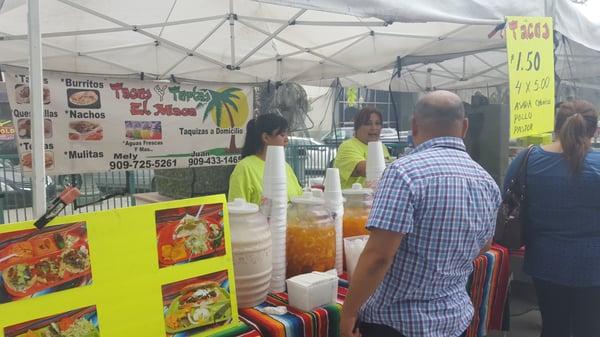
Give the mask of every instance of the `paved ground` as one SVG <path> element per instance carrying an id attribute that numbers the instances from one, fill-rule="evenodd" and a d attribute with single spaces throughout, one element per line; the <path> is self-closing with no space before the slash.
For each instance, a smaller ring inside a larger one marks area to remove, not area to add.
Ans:
<path id="1" fill-rule="evenodd" d="M 511 290 L 512 290 L 510 302 L 511 320 L 511 330 L 506 334 L 499 332 L 493 332 L 488 335 L 490 337 L 536 337 L 540 335 L 541 331 L 541 318 L 536 306 L 537 305 L 533 286 L 530 284 L 517 281 L 514 281 L 511 286 Z"/>

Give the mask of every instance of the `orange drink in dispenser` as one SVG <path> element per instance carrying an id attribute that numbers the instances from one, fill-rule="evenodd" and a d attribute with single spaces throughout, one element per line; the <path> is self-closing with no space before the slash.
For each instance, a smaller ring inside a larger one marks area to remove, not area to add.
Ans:
<path id="1" fill-rule="evenodd" d="M 363 188 L 359 183 L 353 184 L 351 189 L 342 190 L 342 192 L 346 200 L 344 207 L 343 228 L 343 238 L 348 237 L 362 235 L 369 235 L 369 231 L 365 227 L 367 223 L 369 213 L 371 209 L 373 198 L 373 190 L 368 188 Z"/>
<path id="2" fill-rule="evenodd" d="M 308 273 L 314 271 L 326 271 L 334 268 L 335 264 L 336 245 L 335 242 L 335 225 L 330 213 L 324 208 L 324 200 L 313 196 L 311 192 L 305 192 L 303 196 L 292 198 L 292 204 L 288 211 L 287 236 L 286 241 L 287 279 L 299 274 Z"/>

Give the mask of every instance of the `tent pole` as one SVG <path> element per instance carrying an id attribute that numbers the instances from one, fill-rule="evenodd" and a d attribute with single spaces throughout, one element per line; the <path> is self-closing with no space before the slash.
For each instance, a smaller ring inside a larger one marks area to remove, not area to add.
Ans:
<path id="1" fill-rule="evenodd" d="M 390 25 L 384 21 L 310 21 L 308 20 L 304 21 L 300 20 L 295 23 L 298 25 L 326 26 L 356 27 L 384 27 Z M 264 22 L 284 24 L 288 21 L 286 20 L 261 17 L 247 16 L 241 16 L 241 14 L 238 18 L 250 21 Z"/>
<path id="2" fill-rule="evenodd" d="M 229 19 L 226 15 L 209 33 L 192 48 L 193 51 L 195 51 L 206 41 Z M 162 79 L 169 75 L 169 73 L 185 60 L 188 56 L 187 54 L 171 66 L 157 78 Z"/>
<path id="3" fill-rule="evenodd" d="M 305 50 L 300 50 L 292 52 L 286 54 L 278 55 L 275 57 L 248 62 L 245 62 L 245 67 L 249 67 L 269 62 L 276 60 L 280 58 L 283 59 L 304 53 L 305 53 Z M 369 33 L 362 33 L 356 35 L 337 40 L 329 42 L 319 45 L 307 48 L 310 50 L 317 50 L 325 47 L 330 46 L 358 38 L 364 36 L 369 36 Z"/>
<path id="4" fill-rule="evenodd" d="M 104 34 L 113 32 L 132 31 L 139 29 L 143 29 L 174 26 L 215 20 L 224 18 L 222 14 L 215 16 L 183 20 L 167 22 L 138 25 L 136 26 L 127 25 L 111 28 L 104 28 L 84 30 L 79 30 L 56 32 L 46 33 L 42 34 L 42 38 L 59 37 L 74 36 L 98 34 Z M 2 36 L 2 40 L 26 40 L 28 35 L 18 35 Z"/>
<path id="5" fill-rule="evenodd" d="M 493 67 L 492 65 L 476 54 L 473 54 L 472 56 L 487 66 L 491 68 Z M 508 74 L 505 72 L 499 69 L 495 69 L 495 71 L 499 73 L 504 77 L 508 77 Z"/>
<path id="6" fill-rule="evenodd" d="M 235 20 L 235 16 L 233 12 L 233 0 L 229 0 L 229 14 L 228 19 L 229 17 L 230 35 L 230 47 L 231 59 L 230 63 L 231 67 L 235 67 L 236 66 L 235 61 L 235 33 L 234 28 Z"/>
<path id="7" fill-rule="evenodd" d="M 460 77 L 452 72 L 444 66 L 442 64 L 438 63 L 433 63 L 436 65 L 447 73 L 451 76 L 457 79 L 458 80 L 460 80 Z"/>
<path id="8" fill-rule="evenodd" d="M 354 46 L 363 40 L 371 35 L 370 33 L 366 33 L 364 34 L 345 46 L 333 53 L 326 57 L 329 59 Z M 289 78 L 290 81 L 296 80 L 299 76 L 321 65 L 321 63 L 325 61 L 327 59 L 325 58 L 321 58 L 318 63 L 318 64 L 310 66 L 300 72 Z"/>
<path id="9" fill-rule="evenodd" d="M 157 35 L 144 30 L 139 28 L 135 26 L 131 26 L 124 22 L 117 19 L 101 13 L 79 4 L 74 2 L 70 0 L 56 0 L 58 1 L 72 7 L 80 10 L 86 13 L 90 14 L 108 21 L 123 27 L 131 27 L 134 32 L 138 33 L 155 40 L 161 43 L 169 46 L 175 49 L 179 50 L 200 58 L 217 65 L 221 67 L 225 67 L 225 64 L 217 60 L 202 54 L 189 49 L 172 41 L 163 38 Z"/>
<path id="10" fill-rule="evenodd" d="M 33 213 L 36 218 L 40 217 L 46 212 L 45 171 L 44 134 L 43 90 L 42 60 L 40 24 L 39 19 L 39 0 L 28 0 L 28 17 L 29 53 L 30 57 L 29 68 L 29 81 L 31 102 L 32 118 L 31 122 L 32 134 L 32 167 Z"/>
<path id="11" fill-rule="evenodd" d="M 286 28 L 294 23 L 296 19 L 306 12 L 306 9 L 302 9 L 290 18 L 286 23 L 282 25 L 272 33 L 264 40 L 260 43 L 241 59 L 236 63 L 231 63 L 238 67 L 249 58 L 275 37 Z M 234 62 L 234 60 L 231 61 Z"/>
<path id="12" fill-rule="evenodd" d="M 322 58 L 327 61 L 350 69 L 362 73 L 368 71 L 361 69 L 359 69 L 351 65 L 345 64 L 341 62 L 331 59 L 321 54 L 307 48 L 305 48 L 295 43 L 283 38 L 279 36 L 275 36 L 274 39 L 293 47 L 312 55 Z M 241 20 L 237 20 L 249 28 L 262 33 L 268 36 L 272 33 L 270 33 L 248 22 L 243 21 Z"/>

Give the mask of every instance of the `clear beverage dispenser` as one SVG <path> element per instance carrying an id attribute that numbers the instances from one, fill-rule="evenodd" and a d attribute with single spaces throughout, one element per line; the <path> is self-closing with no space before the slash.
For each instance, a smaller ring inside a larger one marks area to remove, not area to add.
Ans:
<path id="1" fill-rule="evenodd" d="M 334 220 L 324 206 L 324 199 L 316 197 L 310 192 L 306 192 L 301 196 L 292 198 L 292 203 L 288 210 L 287 221 L 287 236 L 286 245 L 287 267 L 287 279 L 299 274 L 308 273 L 314 271 L 326 271 L 335 268 L 336 245 L 335 240 L 335 227 Z"/>

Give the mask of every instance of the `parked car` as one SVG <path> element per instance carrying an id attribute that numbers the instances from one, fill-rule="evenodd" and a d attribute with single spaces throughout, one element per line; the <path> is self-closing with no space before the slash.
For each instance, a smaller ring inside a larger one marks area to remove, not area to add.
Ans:
<path id="1" fill-rule="evenodd" d="M 289 137 L 288 158 L 289 161 L 299 160 L 303 165 L 305 171 L 309 173 L 314 173 L 323 174 L 327 168 L 331 166 L 331 163 L 335 157 L 337 150 L 334 146 L 330 146 L 317 141 L 313 138 L 297 137 L 292 136 Z"/>
<path id="2" fill-rule="evenodd" d="M 322 143 L 329 145 L 335 145 L 339 146 L 342 142 L 353 137 L 354 133 L 354 127 L 340 127 L 342 128 L 337 128 L 335 134 L 333 130 L 330 131 L 320 139 Z"/>
<path id="3" fill-rule="evenodd" d="M 402 151 L 407 144 L 408 138 L 411 132 L 409 131 L 400 131 L 400 139 L 398 139 L 398 134 L 395 128 L 382 128 L 380 138 L 381 142 L 386 146 L 393 157 L 397 157 L 398 150 Z M 321 138 L 322 142 L 329 145 L 335 145 L 339 146 L 342 142 L 354 136 L 354 127 L 342 127 L 337 129 L 336 128 L 337 140 L 333 130 L 329 132 Z"/>
<path id="4" fill-rule="evenodd" d="M 32 207 L 33 201 L 32 183 L 31 178 L 24 176 L 21 167 L 17 165 L 13 165 L 9 160 L 0 160 L 0 203 L 2 203 L 4 209 Z M 57 194 L 57 188 L 54 180 L 50 177 L 46 177 L 46 200 L 49 201 L 53 200 Z"/>

